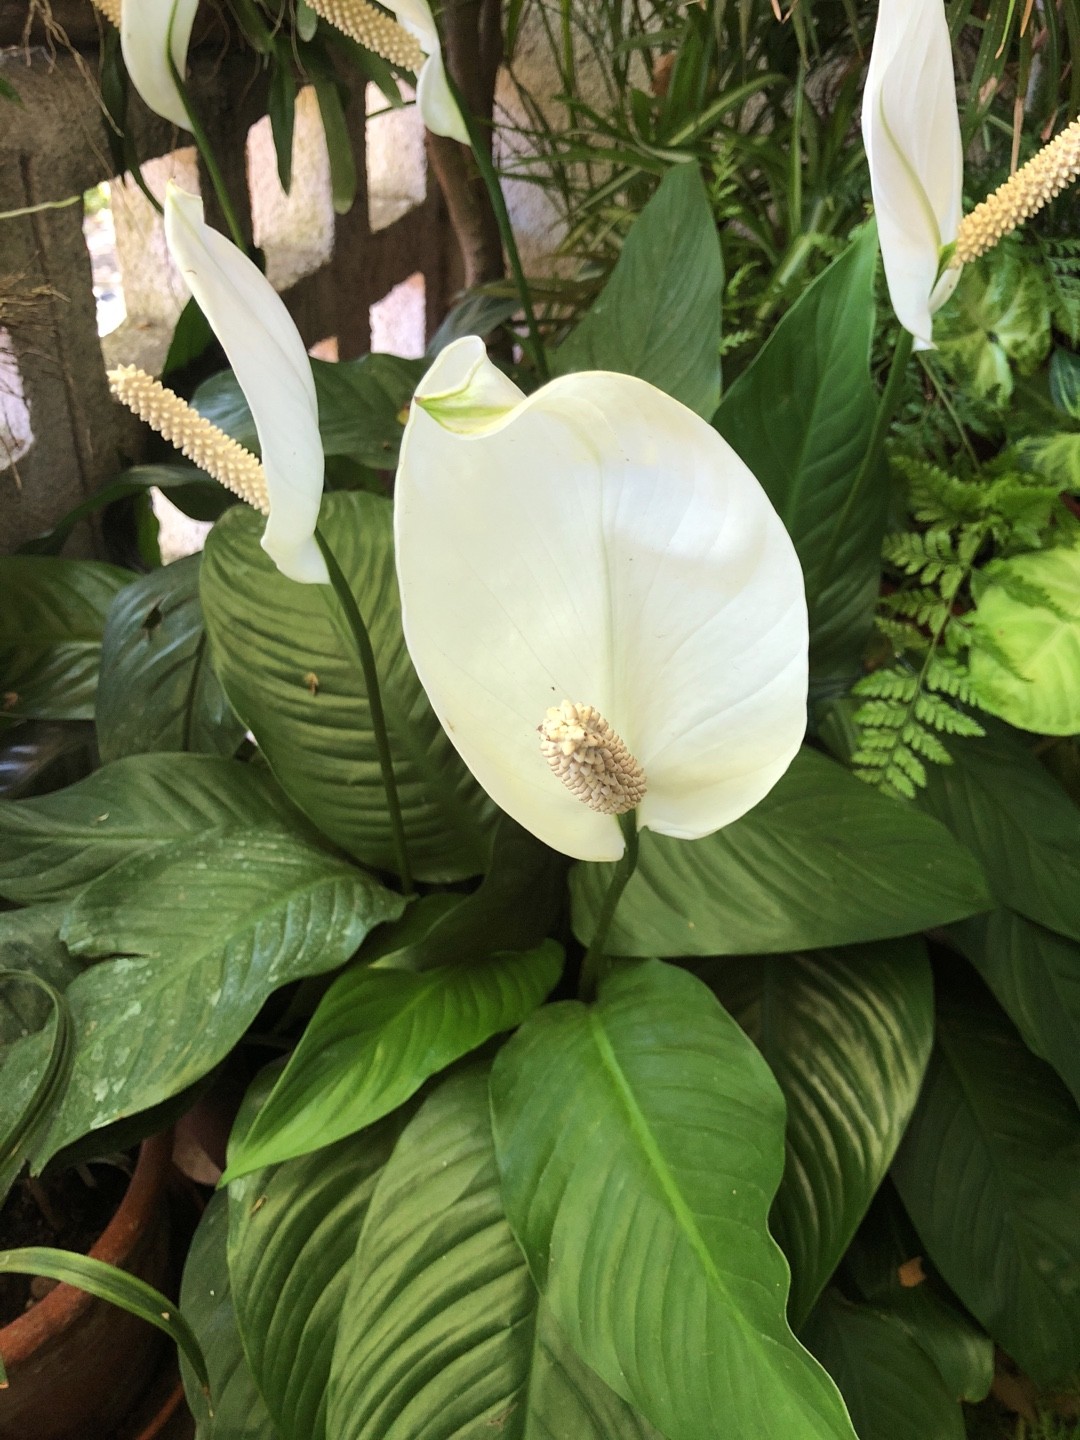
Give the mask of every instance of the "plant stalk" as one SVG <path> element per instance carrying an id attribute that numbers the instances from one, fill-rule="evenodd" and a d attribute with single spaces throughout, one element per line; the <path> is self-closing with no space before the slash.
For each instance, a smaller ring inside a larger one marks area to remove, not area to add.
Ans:
<path id="1" fill-rule="evenodd" d="M 244 254 L 248 254 L 248 246 L 208 135 L 190 102 L 184 82 L 176 67 L 171 54 L 171 22 L 166 52 L 171 73 L 182 99 L 196 145 L 205 165 L 222 212 L 234 243 Z"/>
<path id="2" fill-rule="evenodd" d="M 639 852 L 639 833 L 637 828 L 636 811 L 630 811 L 617 817 L 625 842 L 624 854 L 617 863 L 604 898 L 594 933 L 583 960 L 579 980 L 579 999 L 590 1001 L 595 998 L 603 966 L 607 936 L 619 901 L 637 865 Z"/>

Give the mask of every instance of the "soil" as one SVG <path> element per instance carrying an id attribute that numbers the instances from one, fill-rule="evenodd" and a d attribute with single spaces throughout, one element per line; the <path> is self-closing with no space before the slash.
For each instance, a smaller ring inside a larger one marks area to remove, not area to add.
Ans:
<path id="1" fill-rule="evenodd" d="M 32 1181 L 18 1180 L 0 1212 L 0 1249 L 34 1246 L 51 1246 L 86 1254 L 110 1222 L 129 1184 L 130 1170 L 116 1164 L 92 1163 L 75 1170 L 66 1170 Z M 0 1274 L 0 1328 L 19 1317 L 47 1294 L 54 1282 L 31 1276 Z"/>

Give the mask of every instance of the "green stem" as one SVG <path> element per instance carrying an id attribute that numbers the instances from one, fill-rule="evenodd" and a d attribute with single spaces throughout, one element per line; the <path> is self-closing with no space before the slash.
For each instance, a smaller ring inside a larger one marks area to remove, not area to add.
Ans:
<path id="1" fill-rule="evenodd" d="M 406 840 L 374 653 L 369 634 L 350 586 L 330 546 L 320 531 L 316 529 L 315 538 L 326 563 L 331 585 L 337 596 L 357 649 L 367 694 L 375 742 L 386 799 L 397 866 L 404 895 L 414 894 L 414 887 L 408 857 Z"/>
<path id="2" fill-rule="evenodd" d="M 219 165 L 208 135 L 189 100 L 185 84 L 176 67 L 171 54 L 171 23 L 166 51 L 171 74 L 176 84 L 187 114 L 190 128 L 212 184 L 221 210 L 234 243 L 243 253 L 247 254 L 248 246 L 230 197 Z"/>
<path id="3" fill-rule="evenodd" d="M 551 378 L 547 357 L 536 318 L 528 282 L 525 276 L 505 200 L 483 132 L 466 105 L 461 91 L 447 69 L 447 79 L 451 94 L 460 112 L 468 134 L 471 148 L 489 197 L 520 300 L 528 333 L 528 350 L 541 382 Z"/>
<path id="4" fill-rule="evenodd" d="M 631 811 L 617 817 L 625 840 L 624 854 L 616 864 L 597 921 L 593 936 L 583 960 L 579 982 L 579 998 L 588 1001 L 594 999 L 600 978 L 608 933 L 619 901 L 637 865 L 639 850 L 639 836 L 635 811 Z"/>

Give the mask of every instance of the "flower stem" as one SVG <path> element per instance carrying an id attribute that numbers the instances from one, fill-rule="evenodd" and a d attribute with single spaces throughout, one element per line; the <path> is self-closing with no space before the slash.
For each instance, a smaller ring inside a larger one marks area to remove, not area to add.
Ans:
<path id="1" fill-rule="evenodd" d="M 350 586 L 329 544 L 320 531 L 315 529 L 315 538 L 326 563 L 331 585 L 338 599 L 358 652 L 369 704 L 372 727 L 386 799 L 397 868 L 405 895 L 414 894 L 414 887 L 408 857 L 405 833 L 393 765 L 374 652 L 368 631 Z"/>
<path id="2" fill-rule="evenodd" d="M 629 811 L 617 818 L 625 840 L 624 854 L 616 864 L 598 916 L 594 933 L 583 960 L 579 980 L 579 998 L 588 1002 L 595 997 L 603 966 L 607 937 L 619 900 L 637 866 L 639 850 L 639 833 L 637 828 L 636 811 Z"/>
<path id="3" fill-rule="evenodd" d="M 528 333 L 528 350 L 540 380 L 545 382 L 551 377 L 547 357 L 536 318 L 528 282 L 525 276 L 505 200 L 483 133 L 467 106 L 459 87 L 447 69 L 447 81 L 452 96 L 459 109 L 469 137 L 470 146 L 488 194 L 521 303 Z"/>
<path id="4" fill-rule="evenodd" d="M 233 241 L 244 254 L 248 254 L 248 246 L 209 137 L 190 102 L 184 82 L 176 67 L 171 54 L 171 23 L 170 26 L 166 53 L 172 76 L 176 84 L 187 114 L 190 128 L 212 184 L 222 213 L 228 226 Z"/>

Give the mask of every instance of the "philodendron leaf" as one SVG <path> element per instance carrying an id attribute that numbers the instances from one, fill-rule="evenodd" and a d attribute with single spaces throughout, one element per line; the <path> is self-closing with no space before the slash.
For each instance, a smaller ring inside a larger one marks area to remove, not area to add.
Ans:
<path id="1" fill-rule="evenodd" d="M 1032 1055 L 989 996 L 966 993 L 958 998 L 939 998 L 938 1037 L 920 1100 L 894 1164 L 893 1176 L 905 1206 L 937 1270 L 988 1332 L 1040 1386 L 1049 1386 L 1075 1370 L 1080 1361 L 1080 1251 L 1076 1243 L 1076 1218 L 1080 1201 L 1080 1115 L 1052 1070 Z"/>
<path id="2" fill-rule="evenodd" d="M 132 572 L 98 562 L 39 556 L 7 556 L 0 558 L 0 714 L 53 719 L 92 719 L 105 614 L 116 593 L 136 578 Z"/>
<path id="3" fill-rule="evenodd" d="M 1080 1105 L 1080 944 L 1003 908 L 952 926 L 949 935 L 979 972 L 1032 1051 L 1055 1068 Z"/>
<path id="4" fill-rule="evenodd" d="M 600 297 L 552 358 L 556 374 L 602 369 L 633 375 L 649 381 L 710 420 L 719 400 L 723 262 L 714 218 L 697 164 L 684 162 L 671 168 L 629 232 L 619 259 Z"/>
<path id="5" fill-rule="evenodd" d="M 192 751 L 231 756 L 242 738 L 245 729 L 230 708 L 210 663 L 198 594 L 200 555 L 192 555 L 141 577 L 118 594 L 109 607 L 104 630 L 95 715 L 99 749 L 104 762 L 132 754 L 159 751 Z"/>
<path id="6" fill-rule="evenodd" d="M 1076 866 L 1080 845 L 1080 810 L 1026 746 L 1001 726 L 989 721 L 985 737 L 974 740 L 950 738 L 951 766 L 928 766 L 928 784 L 919 794 L 919 804 L 947 825 L 981 865 L 998 904 L 1007 905 L 1033 921 L 1080 941 L 1080 887 L 1076 883 Z"/>
<path id="7" fill-rule="evenodd" d="M 889 1166 L 916 1101 L 933 1040 L 933 986 L 928 958 L 921 940 L 911 939 L 792 955 L 717 960 L 700 973 L 761 1050 L 787 1102 L 787 1154 L 784 1174 L 771 1214 L 771 1229 L 792 1266 L 792 1283 L 788 1314 L 797 1332 L 850 1242 Z"/>
<path id="8" fill-rule="evenodd" d="M 327 1434 L 339 1440 L 482 1440 L 492 1435 L 519 1440 L 663 1440 L 659 1435 L 576 1357 L 540 1300 L 503 1212 L 491 1130 L 486 1072 L 473 1071 L 444 1082 L 426 1101 L 403 1132 L 374 1189 L 352 1265 L 348 1290 L 342 1303 L 330 1379 Z"/>
<path id="9" fill-rule="evenodd" d="M 818 675 L 855 674 L 873 621 L 880 580 L 880 552 L 889 492 L 880 473 L 855 496 L 852 489 L 867 449 L 878 402 L 870 373 L 870 351 L 875 325 L 873 293 L 877 251 L 876 228 L 870 224 L 792 306 L 752 362 L 727 391 L 714 422 L 761 482 L 793 538 L 807 579 L 811 637 L 811 669 Z"/>
<path id="10" fill-rule="evenodd" d="M 604 981 L 594 1007 L 571 1002 L 544 1007 L 529 1018 L 498 1054 L 490 1080 L 494 1133 L 506 1213 L 557 1325 L 587 1364 L 671 1440 L 714 1440 L 718 1415 L 740 1440 L 851 1440 L 853 1433 L 836 1389 L 791 1334 L 784 1317 L 788 1269 L 767 1228 L 766 1217 L 783 1169 L 784 1104 L 780 1091 L 761 1056 L 700 980 L 658 961 L 622 965 Z"/>
<path id="11" fill-rule="evenodd" d="M 366 693 L 356 649 L 331 587 L 299 585 L 282 576 L 258 545 L 263 522 L 255 512 L 237 507 L 222 518 L 208 539 L 202 570 L 201 596 L 216 669 L 233 707 L 252 731 L 282 788 L 329 838 L 373 867 L 394 869 L 395 852 Z M 319 525 L 351 584 L 374 647 L 411 864 L 419 879 L 450 880 L 484 870 L 492 805 L 470 776 L 429 707 L 405 649 L 393 559 L 390 502 L 374 495 L 354 493 L 325 496 Z"/>
<path id="12" fill-rule="evenodd" d="M 191 755 L 141 755 L 118 760 L 64 790 L 17 802 L 0 800 L 0 895 L 23 904 L 67 896 L 127 858 L 199 836 L 244 828 L 296 826 L 297 816 L 267 772 L 258 768 L 223 759 Z"/>
<path id="13" fill-rule="evenodd" d="M 531 952 L 497 954 L 414 973 L 388 969 L 352 969 L 338 978 L 322 1000 L 273 1090 L 230 1159 L 226 1181 L 245 1171 L 307 1153 L 358 1131 L 396 1108 L 428 1079 L 499 1032 L 511 1029 L 540 1004 L 557 982 L 563 965 L 562 947 L 550 939 Z"/>
<path id="14" fill-rule="evenodd" d="M 975 861 L 943 827 L 901 802 L 883 797 L 829 758 L 805 747 L 767 798 L 737 822 L 705 839 L 689 842 L 643 832 L 638 867 L 621 898 L 606 944 L 609 953 L 638 956 L 670 956 L 774 953 L 836 946 L 905 935 L 988 909 L 991 903 Z M 583 942 L 591 938 L 609 881 L 612 866 L 580 863 L 571 874 L 574 931 Z"/>
<path id="15" fill-rule="evenodd" d="M 804 1333 L 805 1342 L 838 1383 L 860 1440 L 964 1440 L 966 1429 L 960 1406 L 949 1394 L 932 1361 L 898 1321 L 885 1312 L 854 1304 L 830 1290 L 819 1301 Z"/>
<path id="16" fill-rule="evenodd" d="M 72 1079 L 62 1106 L 36 1157 L 37 1166 L 78 1137 L 169 1098 L 209 1071 L 233 1048 L 272 990 L 300 977 L 328 971 L 345 962 L 374 925 L 400 915 L 404 903 L 371 877 L 283 830 L 257 829 L 199 836 L 125 861 L 82 892 L 69 911 L 61 937 L 76 955 L 109 957 L 85 971 L 67 990 L 77 1037 Z"/>

